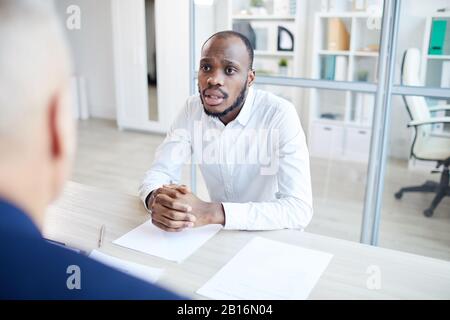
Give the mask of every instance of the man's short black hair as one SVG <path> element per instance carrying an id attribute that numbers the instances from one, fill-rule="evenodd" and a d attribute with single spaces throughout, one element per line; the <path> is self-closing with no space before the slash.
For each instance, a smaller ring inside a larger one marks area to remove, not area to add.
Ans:
<path id="1" fill-rule="evenodd" d="M 240 33 L 235 31 L 227 30 L 225 31 L 221 31 L 214 34 L 207 39 L 204 43 L 202 47 L 202 51 L 206 43 L 211 39 L 215 37 L 227 38 L 232 37 L 237 37 L 242 40 L 242 41 L 245 45 L 248 53 L 250 63 L 249 64 L 249 70 L 253 70 L 254 51 L 252 45 L 247 37 Z"/>

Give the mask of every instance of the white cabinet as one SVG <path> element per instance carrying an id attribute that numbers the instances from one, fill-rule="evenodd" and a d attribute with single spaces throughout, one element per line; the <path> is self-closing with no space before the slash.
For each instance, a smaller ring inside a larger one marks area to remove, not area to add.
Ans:
<path id="1" fill-rule="evenodd" d="M 317 157 L 330 159 L 343 160 L 362 162 L 367 162 L 369 157 L 370 148 L 371 130 L 370 128 L 358 127 L 353 127 L 337 124 L 333 124 L 333 121 L 317 121 L 312 126 L 310 144 L 310 152 L 312 157 Z"/>
<path id="2" fill-rule="evenodd" d="M 331 124 L 323 123 L 314 123 L 312 128 L 311 143 L 311 155 L 314 156 L 328 158 L 340 158 L 343 156 L 344 148 L 344 128 L 341 126 Z"/>
<path id="3" fill-rule="evenodd" d="M 351 159 L 357 161 L 368 161 L 370 149 L 370 145 L 371 133 L 370 129 L 361 128 L 357 128 L 347 127 L 345 131 L 345 141 L 344 154 L 347 159 Z"/>

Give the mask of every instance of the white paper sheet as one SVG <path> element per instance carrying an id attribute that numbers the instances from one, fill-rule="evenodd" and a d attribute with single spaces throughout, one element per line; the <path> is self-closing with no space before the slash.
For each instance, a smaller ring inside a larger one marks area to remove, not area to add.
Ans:
<path id="1" fill-rule="evenodd" d="M 129 275 L 136 277 L 140 279 L 151 283 L 155 283 L 162 275 L 165 271 L 163 269 L 150 267 L 121 259 L 108 255 L 97 250 L 93 250 L 90 254 L 89 257 L 118 270 Z"/>
<path id="2" fill-rule="evenodd" d="M 113 242 L 115 244 L 169 260 L 179 262 L 183 261 L 216 234 L 222 227 L 221 225 L 209 225 L 197 228 L 193 228 L 187 229 L 181 232 L 167 232 L 160 229 L 153 225 L 151 221 L 147 221 Z"/>
<path id="3" fill-rule="evenodd" d="M 328 253 L 307 249 L 259 237 L 255 237 L 215 275 L 202 287 L 196 292 L 201 295 L 213 299 L 265 300 L 270 299 L 306 299 L 331 260 L 332 255 Z"/>

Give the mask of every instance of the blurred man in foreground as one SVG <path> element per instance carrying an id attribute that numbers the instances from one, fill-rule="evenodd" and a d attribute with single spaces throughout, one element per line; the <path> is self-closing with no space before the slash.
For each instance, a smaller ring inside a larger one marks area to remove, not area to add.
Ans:
<path id="1" fill-rule="evenodd" d="M 60 27 L 54 14 L 39 1 L 0 0 L 0 262 L 0 299 L 178 299 L 179 297 L 165 290 L 121 273 L 86 257 L 45 241 L 39 232 L 43 224 L 46 208 L 59 194 L 69 173 L 75 147 L 75 136 L 69 101 L 69 90 L 70 60 Z M 74 287 L 70 285 L 71 270 L 79 270 L 78 284 Z"/>

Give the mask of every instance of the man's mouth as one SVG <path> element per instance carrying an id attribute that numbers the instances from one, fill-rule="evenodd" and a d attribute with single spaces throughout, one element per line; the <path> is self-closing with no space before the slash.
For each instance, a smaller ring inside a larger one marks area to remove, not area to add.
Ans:
<path id="1" fill-rule="evenodd" d="M 217 90 L 208 90 L 210 89 L 206 90 L 205 91 L 203 95 L 204 97 L 204 102 L 209 106 L 217 106 L 221 104 L 225 99 L 224 95 L 219 91 Z"/>

